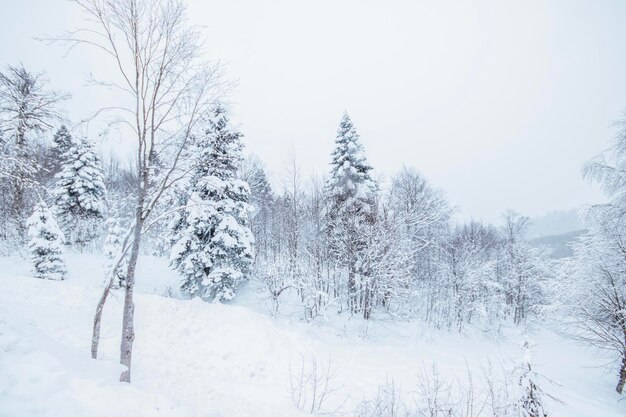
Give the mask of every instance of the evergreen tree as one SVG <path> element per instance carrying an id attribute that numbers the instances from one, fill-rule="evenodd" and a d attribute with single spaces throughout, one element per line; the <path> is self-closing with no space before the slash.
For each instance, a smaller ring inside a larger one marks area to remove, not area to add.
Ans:
<path id="1" fill-rule="evenodd" d="M 327 185 L 327 190 L 331 206 L 342 211 L 355 210 L 361 213 L 369 214 L 377 187 L 369 174 L 372 168 L 367 162 L 362 144 L 360 142 L 360 137 L 347 113 L 344 113 L 338 129 L 335 144 L 335 149 L 331 156 L 331 175 Z"/>
<path id="2" fill-rule="evenodd" d="M 205 299 L 232 300 L 235 296 L 237 286 L 247 278 L 253 261 L 252 249 L 253 241 L 252 233 L 248 227 L 248 214 L 251 208 L 248 202 L 249 196 L 249 185 L 236 177 L 237 169 L 242 158 L 241 134 L 230 127 L 224 108 L 217 105 L 209 121 L 205 133 L 194 138 L 192 153 L 195 157 L 186 195 L 182 198 L 185 202 L 185 207 L 176 218 L 172 228 L 173 236 L 173 245 L 170 259 L 172 266 L 176 268 L 182 276 L 181 290 L 192 296 L 199 296 Z"/>
<path id="3" fill-rule="evenodd" d="M 62 255 L 62 246 L 64 239 L 63 234 L 58 226 L 53 214 L 44 202 L 40 202 L 35 208 L 34 213 L 27 219 L 28 234 L 30 239 L 28 247 L 34 267 L 35 276 L 42 279 L 63 280 L 66 274 L 66 267 Z"/>
<path id="4" fill-rule="evenodd" d="M 63 229 L 70 239 L 71 243 L 83 243 L 93 239 L 95 230 L 94 222 L 102 220 L 104 215 L 106 190 L 104 185 L 103 172 L 100 159 L 90 143 L 85 139 L 73 141 L 63 156 L 63 163 L 61 172 L 57 176 L 57 182 L 54 194 L 56 211 Z"/>
<path id="5" fill-rule="evenodd" d="M 544 408 L 541 396 L 542 390 L 538 387 L 532 377 L 537 374 L 532 371 L 530 352 L 530 342 L 526 339 L 524 342 L 523 346 L 525 354 L 524 355 L 521 366 L 521 372 L 519 384 L 521 391 L 521 397 L 519 401 L 519 409 L 521 417 L 547 417 L 548 415 Z"/>
<path id="6" fill-rule="evenodd" d="M 54 175 L 61 171 L 64 156 L 70 149 L 74 141 L 74 139 L 65 125 L 61 125 L 52 138 L 53 143 L 50 152 L 50 160 L 46 165 L 46 167 L 52 175 Z"/>
<path id="7" fill-rule="evenodd" d="M 54 148 L 59 157 L 66 153 L 72 146 L 74 142 L 74 139 L 65 125 L 61 125 L 55 133 L 53 137 Z"/>
<path id="8" fill-rule="evenodd" d="M 363 147 L 359 140 L 359 136 L 347 113 L 344 113 L 338 129 L 331 164 L 331 175 L 326 185 L 326 231 L 329 249 L 337 264 L 347 268 L 348 276 L 348 302 L 352 311 L 356 312 L 361 309 L 357 304 L 357 276 L 359 272 L 359 260 L 368 242 L 366 237 L 368 226 L 374 223 L 376 218 L 376 208 L 375 199 L 377 187 L 370 175 L 372 168 L 366 161 Z"/>
<path id="9" fill-rule="evenodd" d="M 117 262 L 122 250 L 123 240 L 123 230 L 120 226 L 118 220 L 115 218 L 110 218 L 106 220 L 107 234 L 103 246 L 103 250 L 106 261 L 105 267 L 106 281 L 108 281 L 111 273 L 115 275 L 113 287 L 118 288 L 122 287 L 125 277 L 125 265 L 123 261 L 115 268 Z"/>

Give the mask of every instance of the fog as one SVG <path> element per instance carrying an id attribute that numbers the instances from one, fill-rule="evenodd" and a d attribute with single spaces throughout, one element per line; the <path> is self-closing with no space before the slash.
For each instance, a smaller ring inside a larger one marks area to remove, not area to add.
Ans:
<path id="1" fill-rule="evenodd" d="M 360 133 L 369 159 L 379 175 L 389 176 L 401 165 L 413 166 L 444 191 L 461 216 L 493 221 L 508 207 L 533 217 L 554 210 L 574 208 L 599 199 L 600 193 L 586 184 L 580 174 L 581 165 L 605 148 L 615 132 L 611 125 L 619 117 L 626 102 L 626 50 L 621 44 L 626 37 L 626 3 L 619 1 L 381 1 L 273 1 L 233 0 L 226 2 L 189 1 L 192 22 L 204 27 L 207 56 L 224 64 L 228 78 L 238 82 L 228 98 L 235 118 L 244 133 L 247 150 L 261 157 L 278 183 L 291 147 L 306 174 L 326 175 L 337 124 L 344 110 L 348 111 Z M 65 49 L 32 39 L 82 25 L 76 5 L 64 0 L 24 0 L 4 3 L 0 24 L 0 62 L 4 66 L 20 62 L 33 71 L 46 71 L 52 86 L 74 94 L 66 109 L 70 120 L 79 121 L 91 114 L 106 101 L 106 91 L 84 87 L 91 73 L 97 77 L 108 70 L 98 65 L 100 57 L 77 48 L 65 57 Z M 115 134 L 101 136 L 102 127 L 93 122 L 81 128 L 85 134 L 105 141 L 105 146 L 124 148 Z"/>

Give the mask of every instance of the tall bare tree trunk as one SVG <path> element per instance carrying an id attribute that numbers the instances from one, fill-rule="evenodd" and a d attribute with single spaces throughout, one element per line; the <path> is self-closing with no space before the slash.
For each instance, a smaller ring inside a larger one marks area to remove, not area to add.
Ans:
<path id="1" fill-rule="evenodd" d="M 619 375 L 619 380 L 616 389 L 616 391 L 620 394 L 624 393 L 623 392 L 624 387 L 626 383 L 626 352 L 622 353 L 622 358 Z"/>
<path id="2" fill-rule="evenodd" d="M 132 351 L 134 338 L 134 305 L 133 298 L 136 267 L 144 224 L 166 190 L 185 177 L 176 172 L 194 129 L 211 108 L 215 98 L 227 88 L 220 80 L 217 66 L 208 66 L 202 61 L 200 32 L 193 27 L 188 27 L 184 0 L 129 0 L 120 2 L 95 0 L 75 0 L 94 26 L 70 32 L 67 36 L 51 39 L 71 46 L 84 45 L 105 51 L 120 72 L 108 83 L 128 93 L 135 105 L 131 107 L 112 107 L 123 111 L 118 124 L 129 127 L 137 146 L 137 168 L 138 180 L 136 186 L 137 208 L 128 259 L 120 350 L 120 363 L 126 367 L 119 380 L 130 383 Z M 96 312 L 92 342 L 92 355 L 96 357 L 102 310 L 110 289 L 105 289 Z M 163 149 L 168 149 L 169 166 L 157 175 L 155 159 Z"/>
<path id="3" fill-rule="evenodd" d="M 355 267 L 351 264 L 348 271 L 348 306 L 351 313 L 358 313 L 357 306 L 357 298 L 356 283 L 355 270 L 354 272 Z"/>
<path id="4" fill-rule="evenodd" d="M 23 216 L 24 194 L 24 188 L 25 176 L 23 164 L 26 164 L 27 155 L 25 147 L 25 127 L 21 118 L 17 130 L 15 143 L 17 162 L 15 169 L 13 181 L 14 183 L 12 207 L 13 218 L 17 220 L 17 226 L 20 238 L 24 236 L 24 225 L 22 224 L 21 217 Z"/>

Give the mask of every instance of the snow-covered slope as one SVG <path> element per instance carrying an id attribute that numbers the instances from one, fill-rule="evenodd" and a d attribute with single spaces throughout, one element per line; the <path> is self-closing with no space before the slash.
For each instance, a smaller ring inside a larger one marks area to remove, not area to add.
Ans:
<path id="1" fill-rule="evenodd" d="M 373 394 L 380 385 L 391 379 L 407 393 L 414 393 L 419 372 L 436 364 L 442 374 L 462 378 L 469 367 L 478 380 L 482 363 L 511 363 L 520 355 L 519 336 L 512 332 L 498 341 L 482 336 L 461 336 L 443 332 L 425 332 L 415 323 L 365 323 L 355 320 L 318 325 L 271 318 L 242 305 L 209 304 L 198 300 L 181 300 L 160 295 L 177 280 L 161 259 L 143 260 L 138 279 L 140 292 L 136 298 L 136 338 L 133 362 L 133 380 L 131 385 L 117 382 L 120 370 L 117 360 L 121 319 L 121 293 L 114 294 L 105 311 L 99 361 L 89 359 L 89 345 L 93 310 L 100 293 L 99 258 L 88 256 L 74 256 L 69 263 L 69 279 L 60 283 L 30 278 L 27 264 L 17 259 L 0 259 L 0 416 L 91 416 L 269 416 L 273 417 L 307 415 L 293 406 L 291 376 L 297 376 L 304 361 L 306 367 L 315 362 L 323 367 L 330 360 L 336 373 L 331 385 L 337 389 L 324 406 L 328 411 L 341 407 L 347 416 L 359 401 Z M 605 360 L 544 329 L 537 329 L 532 336 L 536 344 L 534 355 L 535 369 L 555 382 L 544 381 L 543 388 L 564 403 L 549 402 L 552 415 L 573 417 L 596 416 L 608 417 L 626 415 L 624 407 L 613 393 L 614 378 L 601 367 Z"/>

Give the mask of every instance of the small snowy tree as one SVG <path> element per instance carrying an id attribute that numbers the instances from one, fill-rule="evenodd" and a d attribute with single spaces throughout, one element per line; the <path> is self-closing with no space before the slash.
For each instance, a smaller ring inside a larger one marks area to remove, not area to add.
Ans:
<path id="1" fill-rule="evenodd" d="M 121 254 L 124 239 L 123 234 L 123 230 L 119 225 L 117 218 L 110 218 L 106 220 L 107 234 L 103 246 L 103 250 L 105 258 L 105 265 L 106 281 L 109 281 L 110 274 L 114 274 L 115 276 L 113 287 L 118 288 L 123 286 L 125 275 L 123 262 L 116 266 L 118 258 Z"/>
<path id="2" fill-rule="evenodd" d="M 520 377 L 519 384 L 521 391 L 521 397 L 518 404 L 520 417 L 547 417 L 548 413 L 545 411 L 541 396 L 543 392 L 536 384 L 535 380 L 536 374 L 532 369 L 530 343 L 527 337 L 523 344 L 524 354 L 520 370 Z"/>
<path id="3" fill-rule="evenodd" d="M 70 241 L 81 244 L 90 240 L 94 237 L 94 223 L 103 219 L 106 193 L 104 183 L 103 172 L 99 157 L 89 142 L 85 139 L 80 139 L 72 142 L 67 151 L 63 156 L 62 170 L 57 176 L 57 184 L 54 192 L 56 211 L 63 229 Z"/>
<path id="4" fill-rule="evenodd" d="M 30 239 L 28 247 L 34 267 L 35 277 L 44 279 L 61 280 L 65 279 L 66 267 L 62 255 L 62 246 L 64 239 L 63 234 L 58 226 L 53 214 L 44 202 L 40 202 L 35 208 L 34 213 L 27 219 L 28 234 Z"/>
<path id="5" fill-rule="evenodd" d="M 248 227 L 248 214 L 252 207 L 248 204 L 249 192 L 249 185 L 236 177 L 237 168 L 241 160 L 242 144 L 240 139 L 242 135 L 231 128 L 224 108 L 218 105 L 214 110 L 205 132 L 195 138 L 192 153 L 195 157 L 187 190 L 185 208 L 179 213 L 173 225 L 173 244 L 170 261 L 183 277 L 181 287 L 182 291 L 192 296 L 199 296 L 205 299 L 232 300 L 235 296 L 237 287 L 248 277 L 253 261 L 252 249 L 253 241 L 252 233 Z"/>
<path id="6" fill-rule="evenodd" d="M 61 125 L 54 135 L 53 138 L 54 147 L 59 156 L 61 156 L 68 151 L 71 147 L 74 141 L 74 139 L 65 125 Z"/>
<path id="7" fill-rule="evenodd" d="M 65 125 L 61 125 L 54 134 L 52 140 L 52 144 L 49 155 L 49 161 L 47 161 L 46 168 L 52 176 L 61 171 L 63 162 L 63 157 L 70 149 L 74 141 L 74 139 L 68 129 Z"/>

